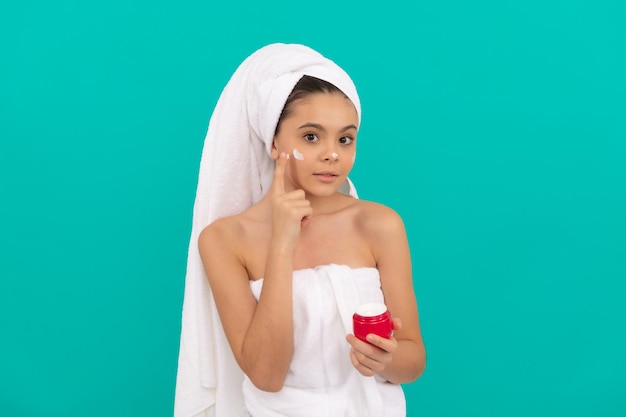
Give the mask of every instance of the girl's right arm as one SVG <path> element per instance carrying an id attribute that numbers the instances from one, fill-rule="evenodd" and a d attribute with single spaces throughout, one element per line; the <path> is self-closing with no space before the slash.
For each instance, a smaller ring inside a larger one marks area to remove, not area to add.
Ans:
<path id="1" fill-rule="evenodd" d="M 272 234 L 266 262 L 263 287 L 258 304 L 250 290 L 248 274 L 238 248 L 243 232 L 239 223 L 230 218 L 214 222 L 201 233 L 198 243 L 200 253 L 225 333 L 236 360 L 243 371 L 258 389 L 275 392 L 282 389 L 293 353 L 292 267 L 292 257 L 299 235 L 302 219 L 311 215 L 310 204 L 304 198 L 304 192 L 300 190 L 285 193 L 283 182 L 286 159 L 284 155 L 277 161 L 273 185 L 270 190 L 272 203 Z"/>

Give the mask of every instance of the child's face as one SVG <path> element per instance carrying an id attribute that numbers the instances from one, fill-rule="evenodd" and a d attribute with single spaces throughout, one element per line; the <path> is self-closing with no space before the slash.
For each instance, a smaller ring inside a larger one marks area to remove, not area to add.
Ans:
<path id="1" fill-rule="evenodd" d="M 351 101 L 341 94 L 335 93 L 315 93 L 293 103 L 289 115 L 281 121 L 280 129 L 274 140 L 273 158 L 277 158 L 282 151 L 290 156 L 285 177 L 285 189 L 303 188 L 307 193 L 318 195 L 329 195 L 335 192 L 344 181 L 353 166 L 356 153 L 356 141 L 358 118 L 355 108 Z"/>

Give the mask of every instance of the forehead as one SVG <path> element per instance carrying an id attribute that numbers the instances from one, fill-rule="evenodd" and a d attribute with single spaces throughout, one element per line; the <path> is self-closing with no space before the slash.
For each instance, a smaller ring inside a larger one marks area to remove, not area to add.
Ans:
<path id="1" fill-rule="evenodd" d="M 340 93 L 314 93 L 306 96 L 293 102 L 290 109 L 289 115 L 285 120 L 307 119 L 307 121 L 322 123 L 339 123 L 343 125 L 351 124 L 358 125 L 358 116 L 355 107 L 349 98 Z"/>

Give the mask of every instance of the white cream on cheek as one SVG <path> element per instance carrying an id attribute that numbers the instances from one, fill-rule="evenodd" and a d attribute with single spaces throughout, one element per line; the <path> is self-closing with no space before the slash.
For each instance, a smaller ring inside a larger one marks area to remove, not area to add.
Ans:
<path id="1" fill-rule="evenodd" d="M 295 159 L 300 160 L 304 160 L 304 158 L 303 154 L 299 152 L 295 147 L 293 150 L 293 155 Z"/>

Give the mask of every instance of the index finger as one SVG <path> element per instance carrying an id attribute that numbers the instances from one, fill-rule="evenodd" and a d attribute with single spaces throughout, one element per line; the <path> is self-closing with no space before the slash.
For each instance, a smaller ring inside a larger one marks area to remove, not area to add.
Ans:
<path id="1" fill-rule="evenodd" d="M 275 168 L 272 185 L 273 192 L 276 194 L 285 194 L 284 179 L 284 175 L 285 169 L 287 162 L 287 156 L 285 153 L 281 152 L 275 164 Z"/>
<path id="2" fill-rule="evenodd" d="M 373 334 L 367 334 L 367 341 L 369 344 L 374 346 L 387 352 L 392 353 L 396 351 L 397 345 L 397 340 L 392 335 L 389 339 Z"/>

